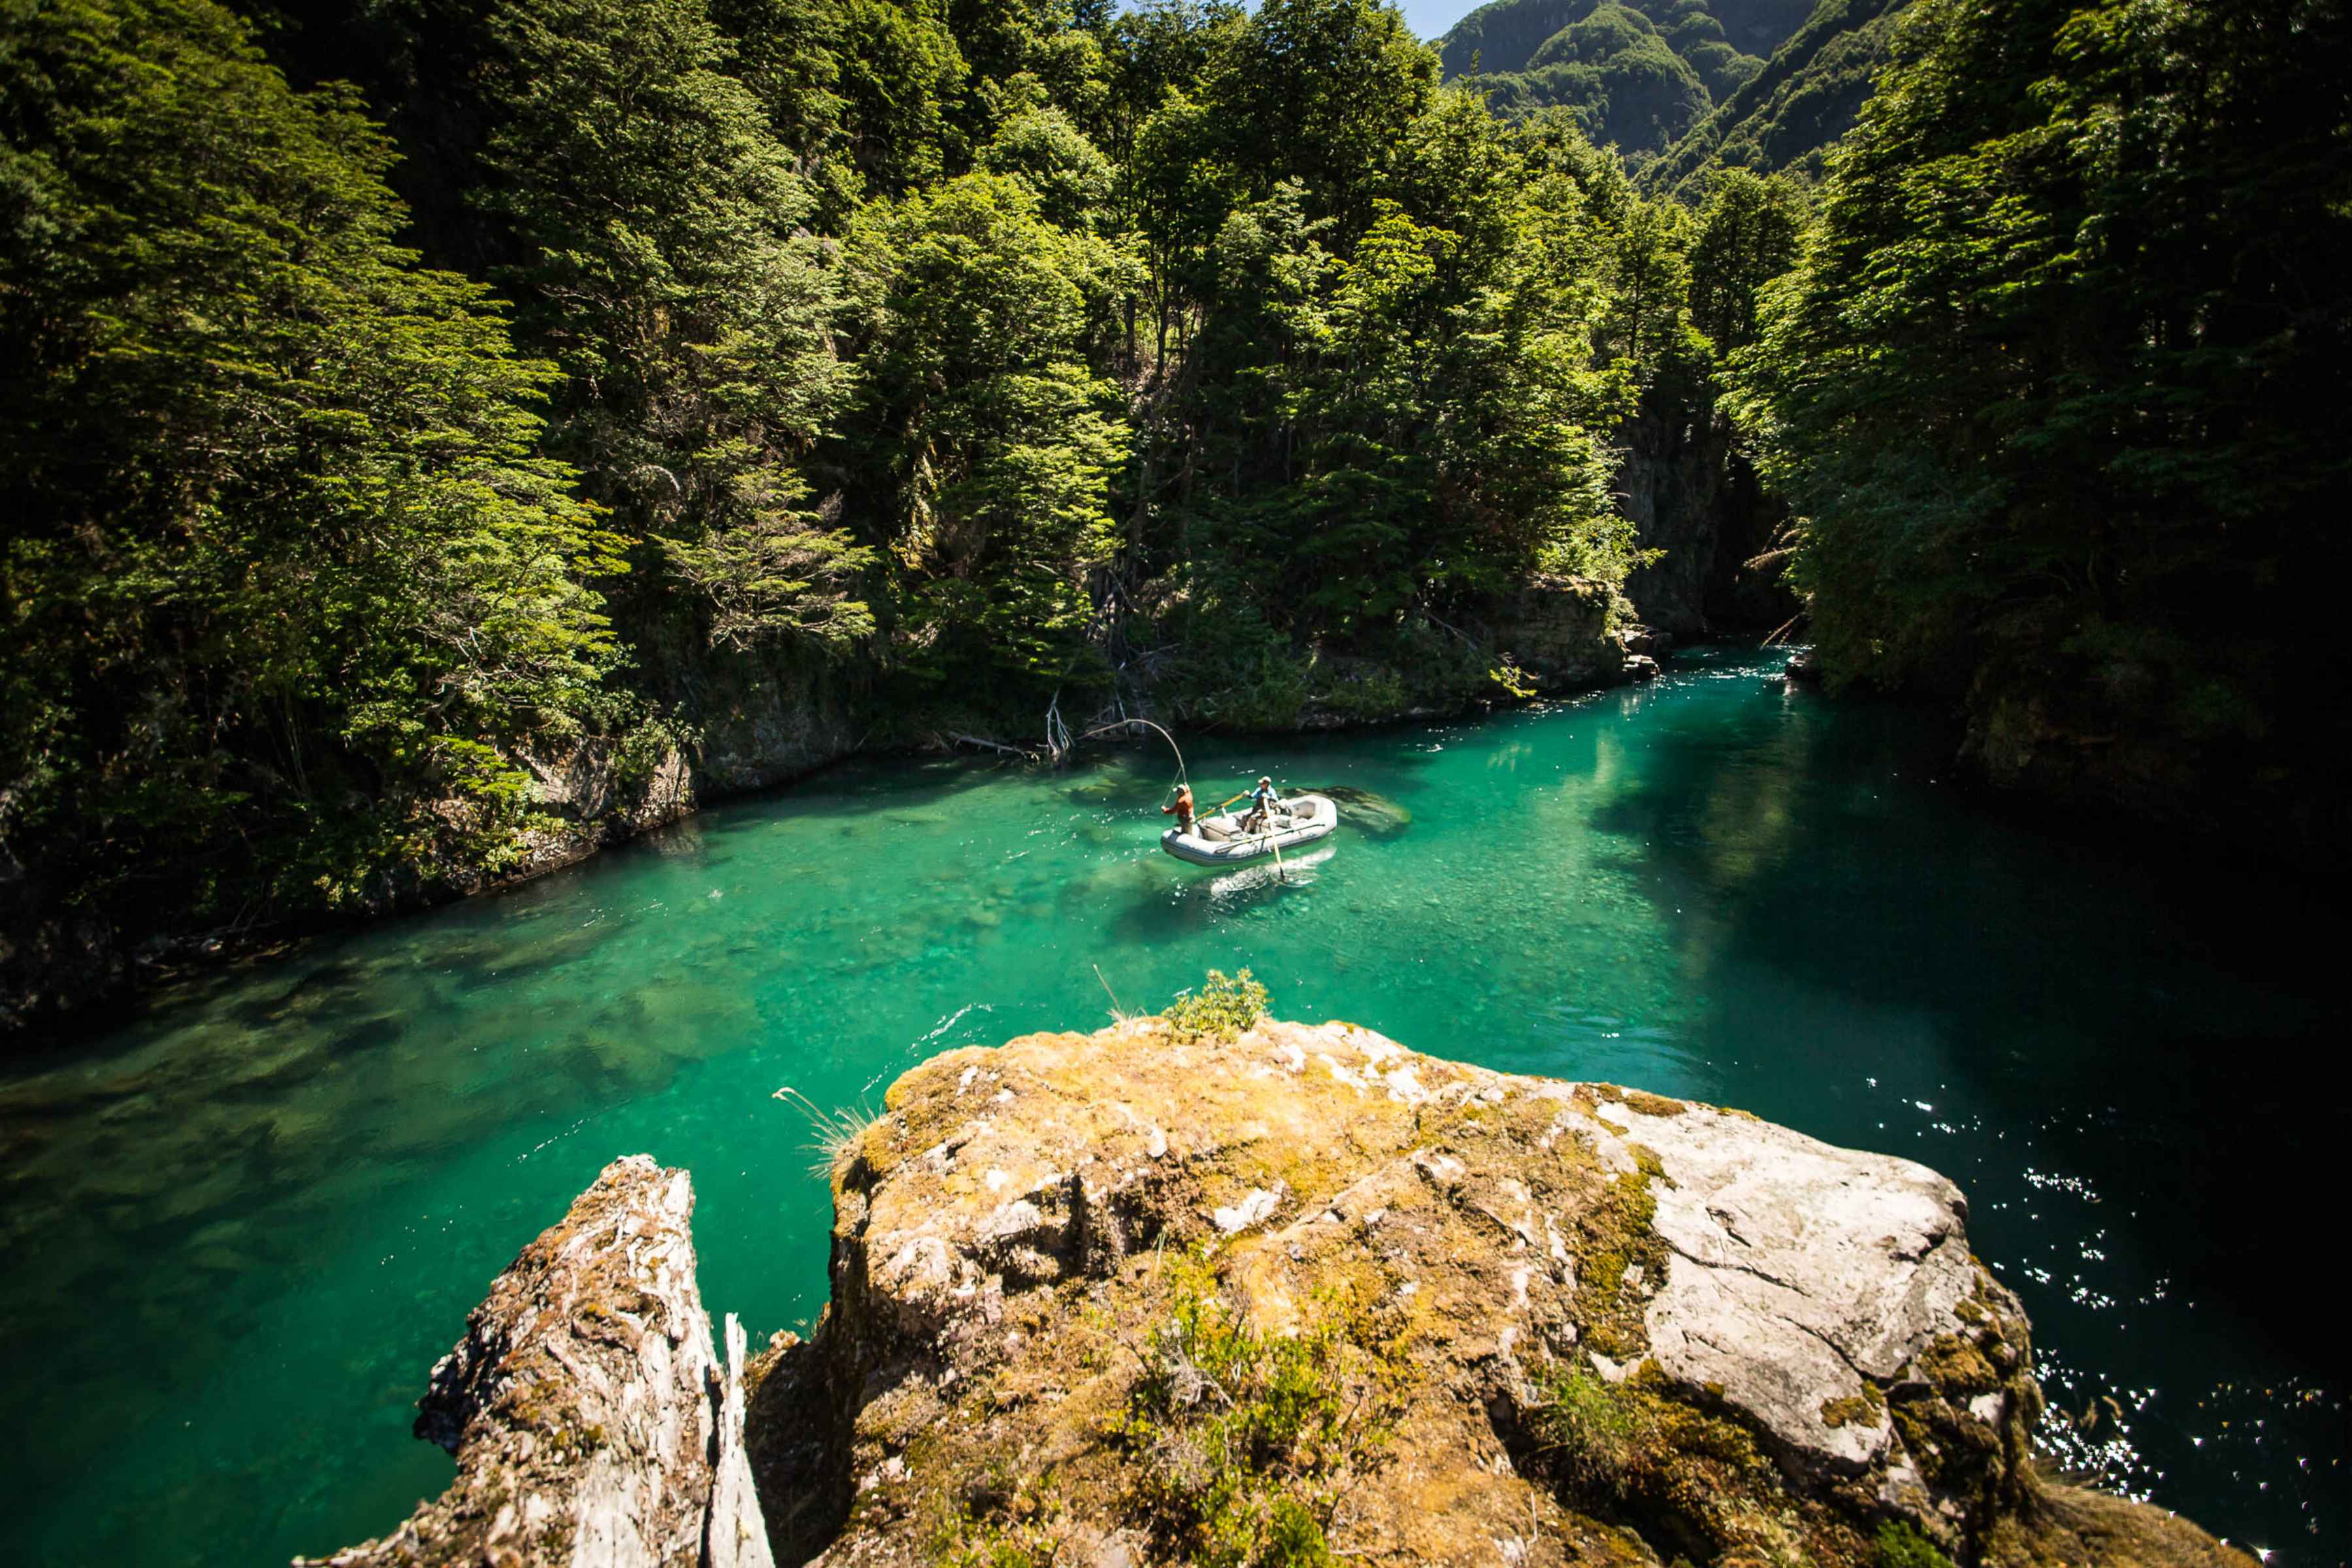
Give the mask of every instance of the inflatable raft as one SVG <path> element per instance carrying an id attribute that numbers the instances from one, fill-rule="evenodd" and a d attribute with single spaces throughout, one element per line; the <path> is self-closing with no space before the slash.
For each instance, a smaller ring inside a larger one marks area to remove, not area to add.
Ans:
<path id="1" fill-rule="evenodd" d="M 1244 832 L 1241 815 L 1229 813 L 1196 819 L 1189 832 L 1170 827 L 1160 841 L 1166 853 L 1191 863 L 1206 866 L 1234 866 L 1328 838 L 1337 825 L 1337 807 L 1329 798 L 1318 795 L 1301 795 L 1285 801 L 1274 808 L 1268 828 L 1256 832 Z"/>

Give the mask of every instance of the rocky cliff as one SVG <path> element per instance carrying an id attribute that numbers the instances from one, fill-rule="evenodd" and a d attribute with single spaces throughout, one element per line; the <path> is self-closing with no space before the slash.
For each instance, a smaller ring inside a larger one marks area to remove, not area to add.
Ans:
<path id="1" fill-rule="evenodd" d="M 638 1154 L 617 1161 L 499 1277 L 455 1349 L 434 1367 L 415 1431 L 455 1454 L 459 1472 L 448 1489 L 385 1536 L 322 1558 L 298 1560 L 296 1568 L 385 1568 L 425 1563 L 503 1568 L 572 1563 L 607 1568 L 773 1568 L 743 1447 L 742 1331 L 730 1316 L 723 1364 L 699 1294 L 689 1227 L 693 1199 L 688 1175 Z"/>
<path id="2" fill-rule="evenodd" d="M 2051 1483 L 2036 1472 L 2031 1330 L 2017 1300 L 1969 1249 L 1964 1195 L 1922 1165 L 1832 1147 L 1743 1114 L 1612 1087 L 1504 1075 L 1416 1054 L 1354 1025 L 1261 1022 L 1226 1036 L 1151 1018 L 935 1057 L 893 1086 L 883 1115 L 837 1143 L 831 1306 L 812 1340 L 781 1334 L 748 1370 L 748 1414 L 716 1361 L 692 1280 L 686 1178 L 639 1157 L 619 1163 L 499 1280 L 434 1378 L 419 1432 L 457 1445 L 459 1480 L 395 1532 L 326 1563 L 761 1563 L 749 1521 L 762 1517 L 776 1562 L 839 1564 L 1449 1563 L 1665 1565 L 2249 1565 L 2251 1561 L 2161 1510 Z M 736 1453 L 748 1452 L 760 1503 L 745 1495 Z"/>
<path id="3" fill-rule="evenodd" d="M 1778 566 L 1750 564 L 1768 552 L 1784 517 L 1780 506 L 1764 496 L 1755 469 L 1734 448 L 1729 420 L 1707 405 L 1693 409 L 1675 402 L 1655 401 L 1618 432 L 1626 452 L 1620 474 L 1621 507 L 1635 525 L 1638 546 L 1664 553 L 1627 578 L 1624 593 L 1644 622 L 1682 640 L 1731 629 L 1772 629 L 1797 613 L 1798 601 L 1780 582 Z"/>

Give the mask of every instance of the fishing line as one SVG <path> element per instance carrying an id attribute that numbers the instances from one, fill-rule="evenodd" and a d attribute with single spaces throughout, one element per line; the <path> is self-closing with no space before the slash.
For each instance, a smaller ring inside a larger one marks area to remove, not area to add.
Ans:
<path id="1" fill-rule="evenodd" d="M 1119 729 L 1148 729 L 1160 734 L 1171 746 L 1178 763 L 1178 784 L 1189 788 L 1189 776 L 1181 749 L 1172 734 L 1155 722 L 1145 719 L 1130 717 L 1112 721 L 1088 731 L 1076 738 L 1083 741 Z"/>

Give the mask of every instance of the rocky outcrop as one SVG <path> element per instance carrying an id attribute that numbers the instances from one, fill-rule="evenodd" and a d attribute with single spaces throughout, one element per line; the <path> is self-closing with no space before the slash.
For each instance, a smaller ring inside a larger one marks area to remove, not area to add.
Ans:
<path id="1" fill-rule="evenodd" d="M 2030 1437 L 2041 1405 L 2023 1310 L 1968 1248 L 1966 1199 L 1946 1178 L 1908 1161 L 1836 1148 L 1740 1113 L 1618 1088 L 1500 1074 L 1417 1054 L 1354 1025 L 1258 1022 L 1239 1034 L 1141 1018 L 1092 1035 L 1045 1034 L 933 1058 L 892 1086 L 884 1114 L 838 1144 L 830 1307 L 812 1340 L 782 1334 L 738 1376 L 743 1340 L 731 1317 L 723 1369 L 694 1281 L 688 1178 L 640 1155 L 619 1161 L 502 1275 L 433 1378 L 416 1428 L 457 1454 L 457 1480 L 391 1534 L 300 1568 L 424 1564 L 853 1564 L 1453 1563 L 1966 1568 L 2251 1568 L 2251 1560 L 2158 1509 L 2048 1483 L 2034 1471 Z"/>
<path id="2" fill-rule="evenodd" d="M 1614 684 L 1625 679 L 1628 652 L 1612 626 L 1612 609 L 1622 609 L 1611 585 L 1597 581 L 1568 576 L 1537 576 L 1498 602 L 1493 613 L 1489 640 L 1499 655 L 1510 658 L 1539 691 L 1554 692 Z"/>
<path id="3" fill-rule="evenodd" d="M 1769 629 L 1796 614 L 1798 602 L 1780 583 L 1777 564 L 1759 564 L 1783 517 L 1779 506 L 1764 496 L 1753 467 L 1733 448 L 1730 423 L 1708 405 L 1694 410 L 1678 403 L 1646 407 L 1619 433 L 1626 452 L 1619 478 L 1623 512 L 1635 525 L 1637 546 L 1664 553 L 1629 576 L 1624 592 L 1643 621 L 1685 640 L 1729 629 Z"/>
<path id="4" fill-rule="evenodd" d="M 559 1563 L 619 1568 L 768 1568 L 773 1563 L 743 1447 L 742 1331 L 730 1315 L 722 1366 L 698 1290 L 689 1223 L 694 1200 L 688 1174 L 639 1155 L 618 1160 L 498 1278 L 456 1348 L 434 1367 L 415 1429 L 457 1457 L 457 1479 L 386 1537 L 297 1565 L 300 1568 L 378 1568 L 433 1564 L 496 1568 Z"/>
<path id="5" fill-rule="evenodd" d="M 1835 1148 L 1742 1114 L 1610 1087 L 1504 1075 L 1420 1055 L 1355 1026 L 1262 1023 L 1228 1041 L 1149 1020 L 945 1054 L 908 1074 L 837 1163 L 832 1307 L 812 1342 L 783 1338 L 757 1363 L 749 1440 L 781 1556 L 843 1563 L 1288 1562 L 1698 1563 L 1954 1562 L 1999 1564 L 2247 1562 L 2158 1511 L 2048 1486 L 2034 1475 L 2029 1439 L 2040 1404 L 2021 1306 L 1969 1250 L 1963 1194 L 1919 1164 Z"/>
<path id="6" fill-rule="evenodd" d="M 688 815 L 705 803 L 798 778 L 852 753 L 866 736 L 854 695 L 862 675 L 858 669 L 788 648 L 761 648 L 730 655 L 690 657 L 672 649 L 649 676 L 667 710 L 682 718 L 617 740 L 591 742 L 559 756 L 521 758 L 533 775 L 533 803 L 559 825 L 535 835 L 519 862 L 498 880 L 536 876 Z"/>

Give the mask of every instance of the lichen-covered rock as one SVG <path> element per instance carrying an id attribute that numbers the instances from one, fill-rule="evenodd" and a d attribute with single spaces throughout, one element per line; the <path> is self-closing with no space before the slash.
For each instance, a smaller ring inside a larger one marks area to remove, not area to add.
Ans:
<path id="1" fill-rule="evenodd" d="M 2200 1533 L 2132 1505 L 2043 1488 L 2028 1454 L 2038 1394 L 2019 1303 L 1969 1252 L 1959 1191 L 1916 1163 L 1836 1148 L 1743 1115 L 1614 1088 L 1507 1076 L 1419 1055 L 1352 1025 L 1261 1023 L 1234 1041 L 1184 1037 L 1147 1020 L 946 1054 L 907 1074 L 837 1167 L 833 1304 L 813 1342 L 786 1339 L 756 1363 L 749 1440 L 781 1556 L 835 1563 L 1319 1562 L 1324 1552 L 1388 1563 L 1872 1564 L 1895 1544 L 1969 1563 L 2120 1563 L 2130 1521 L 2180 1550 L 2167 1561 L 2243 1563 Z"/>
<path id="2" fill-rule="evenodd" d="M 300 1568 L 361 1568 L 462 1563 L 474 1568 L 575 1564 L 598 1568 L 772 1568 L 772 1561 L 743 1445 L 742 1330 L 727 1319 L 728 1363 L 719 1363 L 698 1290 L 689 1223 L 694 1200 L 688 1174 L 638 1155 L 618 1160 L 494 1281 L 489 1296 L 468 1318 L 467 1336 L 434 1367 L 415 1431 L 449 1449 L 459 1461 L 457 1479 L 387 1537 L 297 1565 Z"/>
<path id="3" fill-rule="evenodd" d="M 1612 631 L 1612 609 L 1620 605 L 1615 591 L 1604 583 L 1576 577 L 1538 576 L 1518 587 L 1497 603 L 1493 618 L 1492 641 L 1498 653 L 1508 656 L 1539 689 L 1556 692 L 1613 684 L 1625 679 L 1626 649 Z"/>

